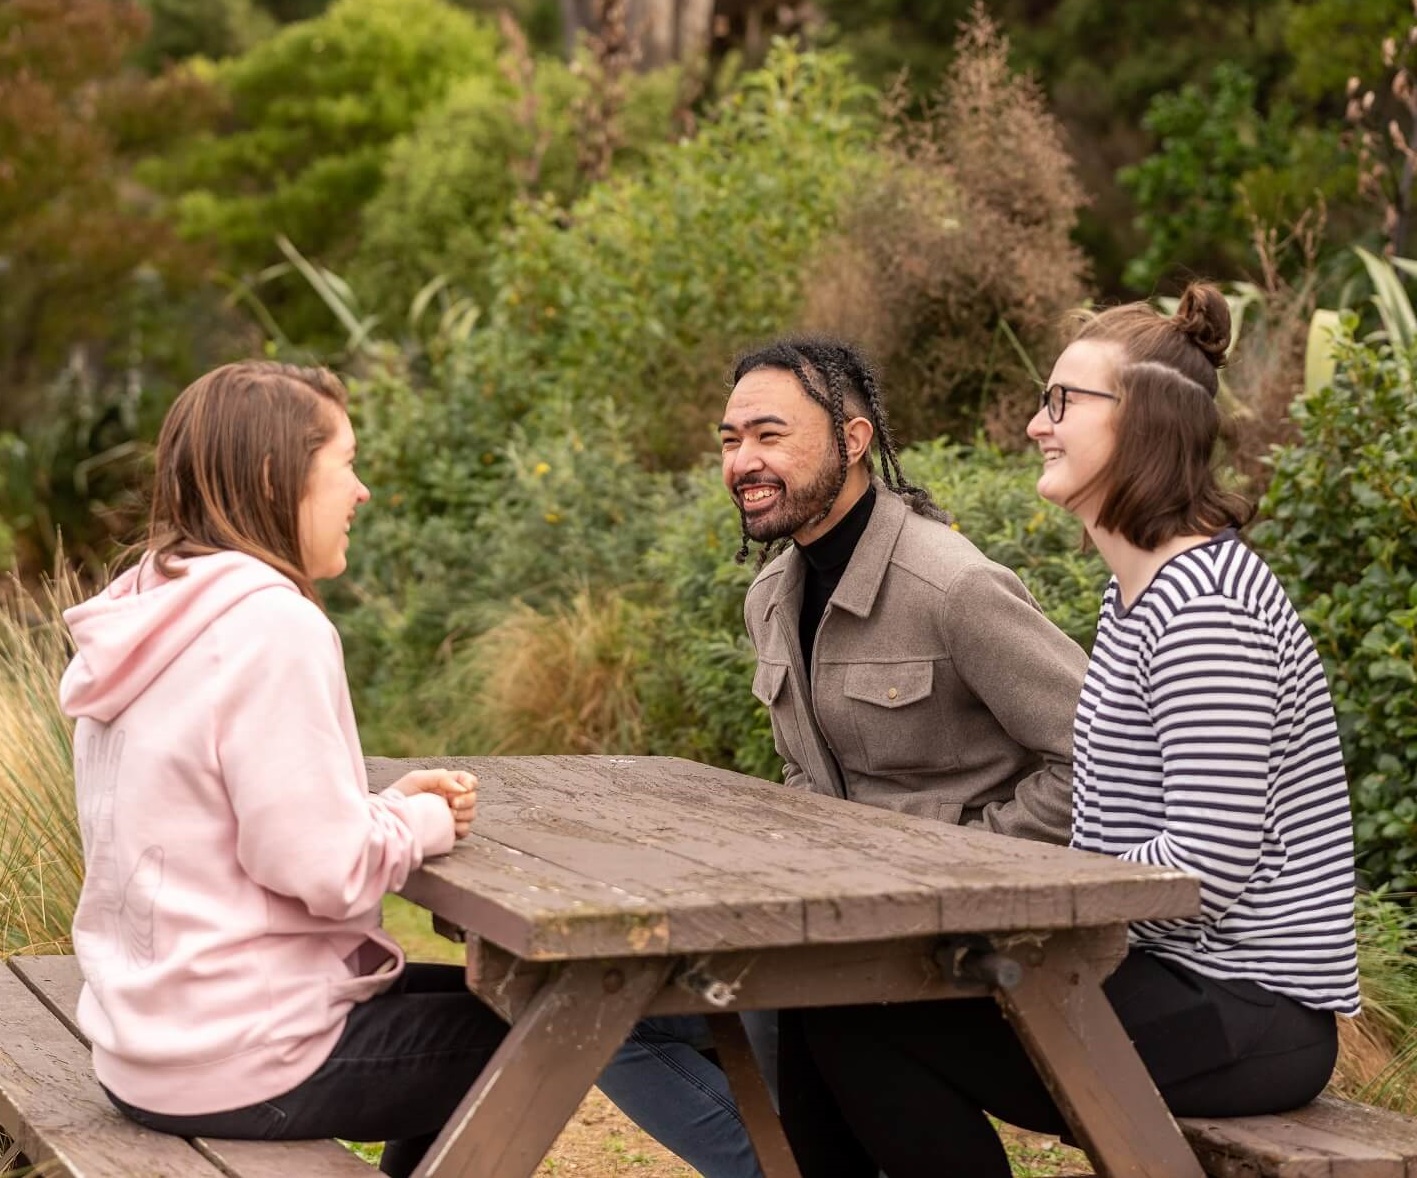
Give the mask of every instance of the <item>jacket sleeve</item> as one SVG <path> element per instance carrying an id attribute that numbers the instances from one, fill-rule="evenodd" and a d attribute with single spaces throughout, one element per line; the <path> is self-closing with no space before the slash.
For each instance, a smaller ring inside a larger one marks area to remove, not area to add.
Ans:
<path id="1" fill-rule="evenodd" d="M 988 561 L 963 570 L 951 587 L 945 632 L 957 673 L 1015 742 L 1040 757 L 1041 766 L 1018 781 L 1012 798 L 986 804 L 981 820 L 988 829 L 1012 836 L 1066 844 L 1070 837 L 1073 740 L 1073 724 L 1087 662 L 1086 654 L 1045 616 L 1014 572 Z"/>
<path id="2" fill-rule="evenodd" d="M 453 841 L 452 817 L 446 802 L 438 795 L 369 795 L 337 636 L 327 619 L 312 604 L 286 590 L 255 593 L 217 623 L 223 629 L 214 673 L 219 679 L 216 750 L 235 821 L 237 858 L 247 875 L 268 890 L 300 900 L 315 916 L 343 920 L 375 907 L 385 892 L 399 888 L 426 855 L 449 849 Z"/>

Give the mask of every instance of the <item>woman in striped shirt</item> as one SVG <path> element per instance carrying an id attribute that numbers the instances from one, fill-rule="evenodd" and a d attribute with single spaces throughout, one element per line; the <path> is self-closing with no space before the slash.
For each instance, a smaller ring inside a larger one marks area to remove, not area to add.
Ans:
<path id="1" fill-rule="evenodd" d="M 1228 307 L 1215 287 L 1192 285 L 1170 319 L 1139 302 L 1092 317 L 1059 359 L 1028 431 L 1043 453 L 1040 495 L 1076 514 L 1112 571 L 1076 719 L 1072 842 L 1075 847 L 1186 871 L 1201 881 L 1201 912 L 1196 918 L 1134 924 L 1129 953 L 1103 987 L 1168 1105 L 1179 1115 L 1224 1116 L 1277 1112 L 1306 1103 L 1325 1087 L 1337 1054 L 1336 1015 L 1359 1010 L 1353 912 L 1354 863 L 1348 793 L 1330 695 L 1316 648 L 1272 572 L 1236 535 L 1251 509 L 1219 486 L 1211 467 L 1221 420 L 1214 400 L 1231 329 Z M 986 1113 L 1039 1132 L 1065 1133 L 1067 1127 L 1017 1039 L 992 1000 L 811 1011 L 806 1024 L 811 1050 L 846 1120 L 871 1157 L 815 1168 L 805 1178 L 857 1178 L 881 1167 L 893 1178 L 1006 1178 L 1010 1167 Z M 788 1127 L 795 1139 L 813 1131 L 802 1123 Z"/>

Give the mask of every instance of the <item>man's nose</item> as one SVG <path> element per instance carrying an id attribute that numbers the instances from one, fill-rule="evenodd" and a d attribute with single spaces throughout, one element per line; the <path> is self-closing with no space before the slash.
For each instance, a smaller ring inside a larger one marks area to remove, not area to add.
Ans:
<path id="1" fill-rule="evenodd" d="M 735 475 L 755 472 L 762 468 L 761 451 L 759 447 L 749 440 L 744 439 L 734 451 L 731 468 Z"/>

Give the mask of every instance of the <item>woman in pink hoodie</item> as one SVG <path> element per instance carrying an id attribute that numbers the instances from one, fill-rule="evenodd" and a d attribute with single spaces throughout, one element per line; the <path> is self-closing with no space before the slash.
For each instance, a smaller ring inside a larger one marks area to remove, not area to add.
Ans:
<path id="1" fill-rule="evenodd" d="M 74 945 L 85 979 L 77 1019 L 92 1043 L 95 1073 L 120 1111 L 153 1129 L 189 1136 L 385 1140 L 384 1173 L 409 1174 L 506 1033 L 503 1023 L 467 991 L 459 967 L 411 964 L 380 928 L 380 902 L 430 855 L 444 853 L 470 828 L 476 796 L 474 776 L 434 770 L 411 773 L 378 795 L 369 793 L 337 632 L 324 613 L 313 583 L 344 572 L 350 523 L 370 494 L 354 472 L 355 442 L 341 382 L 326 370 L 255 362 L 227 365 L 199 379 L 175 400 L 159 435 L 150 530 L 143 558 L 102 593 L 65 614 L 78 650 L 60 685 L 64 709 L 75 718 L 75 777 L 87 875 L 74 922 Z"/>

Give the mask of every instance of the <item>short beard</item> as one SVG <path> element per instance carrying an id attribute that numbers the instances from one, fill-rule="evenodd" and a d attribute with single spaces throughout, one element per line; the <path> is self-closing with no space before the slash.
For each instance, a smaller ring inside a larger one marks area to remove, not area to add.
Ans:
<path id="1" fill-rule="evenodd" d="M 844 484 L 844 479 L 833 454 L 822 464 L 810 483 L 799 490 L 785 488 L 783 500 L 777 508 L 758 519 L 751 519 L 740 505 L 739 509 L 743 532 L 746 537 L 758 543 L 771 544 L 786 538 L 825 517 L 835 502 Z"/>

